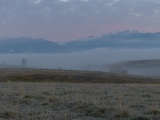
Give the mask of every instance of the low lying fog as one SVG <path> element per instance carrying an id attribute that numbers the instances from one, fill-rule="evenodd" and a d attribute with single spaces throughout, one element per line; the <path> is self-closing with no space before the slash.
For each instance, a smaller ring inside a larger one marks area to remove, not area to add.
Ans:
<path id="1" fill-rule="evenodd" d="M 27 60 L 27 67 L 35 68 L 39 68 L 58 69 L 77 70 L 89 70 L 104 71 L 108 71 L 109 69 L 109 67 L 107 65 L 120 62 L 127 61 L 136 60 L 155 59 L 160 59 L 160 49 L 95 49 L 97 50 L 92 50 L 83 52 L 79 52 L 62 54 L 1 54 L 0 60 L 0 64 L 12 65 L 16 65 L 20 66 L 21 64 L 21 59 L 24 58 Z"/>

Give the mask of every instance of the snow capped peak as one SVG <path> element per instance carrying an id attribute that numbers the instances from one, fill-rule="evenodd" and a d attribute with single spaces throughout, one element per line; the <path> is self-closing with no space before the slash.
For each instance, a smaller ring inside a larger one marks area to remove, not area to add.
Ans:
<path id="1" fill-rule="evenodd" d="M 123 34 L 127 34 L 140 33 L 136 30 L 132 29 L 127 29 L 129 30 L 121 31 L 114 32 L 107 34 L 110 35 L 114 35 Z"/>
<path id="2" fill-rule="evenodd" d="M 129 29 L 123 32 L 134 33 L 140 33 L 136 30 L 133 29 Z"/>

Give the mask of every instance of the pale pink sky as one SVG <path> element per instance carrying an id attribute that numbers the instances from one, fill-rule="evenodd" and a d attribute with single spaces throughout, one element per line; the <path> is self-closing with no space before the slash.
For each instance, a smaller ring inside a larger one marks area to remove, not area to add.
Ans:
<path id="1" fill-rule="evenodd" d="M 11 0 L 0 0 L 0 37 L 25 37 L 42 38 L 47 39 L 53 41 L 69 41 L 90 36 L 98 36 L 112 32 L 122 31 L 128 29 L 133 29 L 137 30 L 141 32 L 160 32 L 160 0 Z"/>

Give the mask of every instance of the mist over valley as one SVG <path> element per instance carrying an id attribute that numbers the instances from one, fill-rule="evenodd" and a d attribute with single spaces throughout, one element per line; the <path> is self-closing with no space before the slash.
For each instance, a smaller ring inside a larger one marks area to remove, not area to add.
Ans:
<path id="1" fill-rule="evenodd" d="M 99 49 L 96 49 L 88 51 L 78 52 L 55 54 L 48 54 L 32 53 L 10 54 L 1 54 L 0 63 L 0 67 L 7 67 L 7 65 L 11 67 L 21 67 L 21 61 L 24 57 L 27 61 L 27 66 L 25 66 L 31 68 L 52 69 L 56 69 L 77 70 L 98 71 L 108 72 L 110 71 L 111 65 L 119 63 L 128 61 L 144 60 L 149 60 L 160 59 L 160 52 L 159 54 L 160 49 L 116 49 L 103 48 Z M 159 70 L 159 66 L 155 66 L 152 62 L 151 66 L 148 66 L 149 62 L 145 64 L 143 64 L 143 66 L 137 61 L 138 65 L 138 66 L 133 67 L 133 65 L 132 61 L 130 64 L 132 64 L 131 66 L 127 66 L 121 63 L 121 67 L 126 69 L 128 74 L 143 75 L 153 76 L 154 75 L 160 75 L 156 72 Z"/>
<path id="2" fill-rule="evenodd" d="M 154 76 L 159 76 L 159 72 L 160 62 L 154 61 L 154 59 L 160 59 L 160 32 L 154 33 L 142 33 L 135 30 L 127 30 L 125 31 L 112 33 L 96 37 L 90 37 L 83 39 L 72 41 L 65 43 L 58 43 L 43 39 L 35 39 L 27 37 L 13 38 L 0 38 L 0 51 L 1 55 L 0 60 L 0 67 L 4 68 L 8 68 L 21 67 L 21 59 L 24 58 L 27 60 L 27 67 L 31 68 L 54 69 L 78 70 L 97 71 L 120 73 L 125 70 L 129 74 L 141 75 Z M 136 60 L 153 60 L 151 65 L 151 62 L 146 62 L 144 63 Z M 130 63 L 129 61 L 134 61 Z M 127 62 L 129 63 L 127 67 Z M 138 66 L 133 66 L 136 64 Z"/>

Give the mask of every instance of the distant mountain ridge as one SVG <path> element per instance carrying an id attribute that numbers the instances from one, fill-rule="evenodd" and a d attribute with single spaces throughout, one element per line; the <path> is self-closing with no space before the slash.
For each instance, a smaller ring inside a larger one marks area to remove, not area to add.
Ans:
<path id="1" fill-rule="evenodd" d="M 154 33 L 143 33 L 133 30 L 127 30 L 125 31 L 113 33 L 108 34 L 97 37 L 90 37 L 83 40 L 79 40 L 70 42 L 65 46 L 69 47 L 73 47 L 81 50 L 82 48 L 85 49 L 103 48 L 137 48 L 141 49 L 154 48 L 159 48 L 160 46 L 160 32 Z"/>
<path id="2" fill-rule="evenodd" d="M 55 52 L 59 52 L 61 46 L 57 43 L 42 39 L 35 39 L 27 37 L 21 37 L 19 38 L 6 38 L 0 39 L 0 53 L 49 53 L 54 51 Z"/>
<path id="3" fill-rule="evenodd" d="M 43 39 L 34 39 L 29 37 L 11 38 L 0 38 L 0 53 L 57 53 L 76 52 L 90 50 L 100 48 L 137 48 L 142 49 L 155 48 L 159 48 L 160 46 L 160 32 L 152 33 L 142 33 L 135 30 L 125 30 L 127 31 L 118 32 L 107 34 L 97 37 L 90 37 L 73 41 L 63 44 L 61 44 L 47 40 Z"/>

